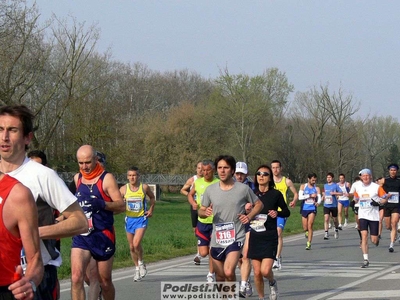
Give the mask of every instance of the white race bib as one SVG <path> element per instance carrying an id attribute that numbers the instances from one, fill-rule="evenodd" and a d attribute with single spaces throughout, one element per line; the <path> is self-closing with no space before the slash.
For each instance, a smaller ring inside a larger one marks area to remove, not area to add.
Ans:
<path id="1" fill-rule="evenodd" d="M 257 214 L 254 219 L 250 221 L 250 226 L 253 230 L 257 232 L 261 232 L 266 231 L 266 229 L 264 225 L 267 220 L 268 216 L 269 215 L 263 214 Z"/>
<path id="2" fill-rule="evenodd" d="M 371 208 L 371 199 L 369 195 L 370 194 L 363 194 L 360 199 L 359 202 L 359 208 L 362 209 L 367 209 Z"/>
<path id="3" fill-rule="evenodd" d="M 132 212 L 140 212 L 142 208 L 142 198 L 140 197 L 132 197 L 134 198 L 130 198 L 126 199 L 126 210 Z"/>
<path id="4" fill-rule="evenodd" d="M 333 204 L 333 197 L 330 195 L 325 195 L 325 204 Z"/>
<path id="5" fill-rule="evenodd" d="M 399 193 L 397 192 L 389 192 L 391 195 L 389 199 L 388 197 L 388 203 L 399 203 Z"/>
<path id="6" fill-rule="evenodd" d="M 226 223 L 220 223 L 215 225 L 216 243 L 224 247 L 228 246 L 234 243 L 236 239 L 236 235 L 234 223 L 232 222 L 228 222 Z"/>

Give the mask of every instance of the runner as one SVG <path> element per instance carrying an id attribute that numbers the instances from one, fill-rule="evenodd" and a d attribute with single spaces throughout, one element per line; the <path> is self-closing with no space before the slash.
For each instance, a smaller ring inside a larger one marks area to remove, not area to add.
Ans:
<path id="1" fill-rule="evenodd" d="M 339 230 L 342 230 L 342 214 L 344 211 L 345 222 L 344 220 L 343 227 L 346 227 L 348 223 L 348 212 L 350 204 L 350 200 L 348 196 L 348 194 L 350 190 L 350 183 L 345 180 L 345 176 L 342 172 L 340 175 L 339 173 L 339 180 L 338 185 L 342 192 L 342 193 L 343 194 L 338 197 L 338 221 L 339 225 L 338 226 Z"/>
<path id="2" fill-rule="evenodd" d="M 248 250 L 248 246 L 250 231 L 250 223 L 245 224 L 246 232 L 246 236 L 244 245 L 242 251 L 241 257 L 239 261 L 239 265 L 241 276 L 241 281 L 239 291 L 241 297 L 249 297 L 253 294 L 252 287 L 250 281 L 251 265 L 250 261 L 247 256 Z M 237 162 L 236 167 L 234 179 L 238 182 L 248 185 L 249 187 L 253 189 L 253 183 L 248 180 L 248 170 L 246 162 Z M 252 206 L 249 202 L 245 207 L 247 215 L 251 210 Z"/>
<path id="3" fill-rule="evenodd" d="M 70 192 L 65 184 L 55 171 L 40 164 L 26 157 L 26 151 L 33 137 L 33 114 L 25 105 L 16 105 L 0 107 L 0 128 L 3 132 L 2 148 L 0 146 L 0 170 L 19 181 L 31 190 L 37 205 L 39 225 L 40 245 L 44 268 L 43 279 L 37 287 L 36 296 L 38 300 L 57 300 L 57 269 L 62 263 L 61 254 L 56 250 L 55 243 L 56 238 L 73 236 L 87 231 L 88 227 L 87 220 L 74 195 Z M 57 209 L 62 214 L 63 222 L 55 222 L 53 209 Z"/>
<path id="4" fill-rule="evenodd" d="M 133 166 L 128 169 L 127 174 L 128 183 L 120 188 L 120 193 L 124 198 L 126 205 L 126 210 L 125 227 L 127 239 L 131 256 L 135 266 L 135 274 L 133 280 L 135 282 L 139 281 L 146 276 L 147 272 L 146 266 L 143 261 L 143 249 L 141 243 L 148 225 L 148 218 L 152 217 L 155 204 L 155 197 L 149 186 L 140 182 L 140 177 L 139 168 Z M 146 195 L 149 199 L 149 208 L 147 204 Z"/>
<path id="5" fill-rule="evenodd" d="M 295 207 L 298 200 L 298 194 L 296 189 L 292 181 L 288 178 L 282 175 L 282 168 L 280 160 L 273 160 L 271 163 L 271 167 L 273 174 L 273 179 L 275 184 L 275 188 L 281 192 L 287 205 L 288 197 L 289 188 L 293 195 L 293 200 L 289 204 L 290 207 L 293 208 Z M 272 268 L 280 270 L 282 266 L 282 260 L 281 255 L 283 247 L 283 232 L 286 224 L 287 218 L 278 216 L 277 219 L 278 244 L 276 258 Z M 278 207 L 278 211 L 282 211 L 280 207 Z"/>
<path id="6" fill-rule="evenodd" d="M 359 202 L 359 226 L 361 233 L 362 240 L 361 247 L 364 261 L 361 267 L 366 269 L 369 265 L 368 242 L 368 229 L 370 232 L 370 236 L 371 242 L 377 246 L 379 245 L 379 239 L 378 235 L 379 231 L 379 206 L 380 206 L 387 202 L 387 195 L 382 187 L 374 182 L 372 182 L 372 172 L 368 169 L 364 169 L 360 171 L 361 181 L 353 185 L 349 194 L 354 194 L 355 201 Z"/>
<path id="7" fill-rule="evenodd" d="M 327 182 L 324 186 L 323 196 L 324 204 L 324 229 L 325 231 L 324 240 L 328 240 L 329 238 L 328 228 L 330 219 L 330 215 L 333 219 L 335 230 L 334 236 L 336 240 L 339 236 L 338 229 L 338 222 L 337 217 L 338 213 L 337 202 L 337 196 L 342 194 L 341 190 L 336 183 L 333 182 L 334 177 L 333 173 L 329 172 L 326 178 Z"/>
<path id="8" fill-rule="evenodd" d="M 307 175 L 308 181 L 306 184 L 301 185 L 299 192 L 299 200 L 303 200 L 302 211 L 301 209 L 302 219 L 302 224 L 307 240 L 306 246 L 305 250 L 311 250 L 311 246 L 313 235 L 313 225 L 317 212 L 317 208 L 322 200 L 320 188 L 316 186 L 317 176 L 314 172 Z"/>
<path id="9" fill-rule="evenodd" d="M 91 145 L 83 145 L 78 150 L 76 155 L 80 170 L 74 177 L 76 188 L 76 194 L 79 203 L 84 210 L 89 226 L 88 232 L 73 237 L 71 249 L 71 291 L 72 299 L 85 299 L 84 279 L 88 265 L 92 257 L 96 260 L 102 293 L 102 297 L 106 300 L 110 300 L 115 299 L 115 289 L 112 280 L 112 267 L 114 258 L 115 248 L 114 213 L 120 213 L 125 211 L 125 204 L 119 191 L 117 182 L 112 174 L 107 172 L 99 163 L 95 151 Z M 97 298 L 99 293 L 92 295 Z"/>
<path id="10" fill-rule="evenodd" d="M 219 181 L 220 180 L 214 177 L 215 167 L 214 162 L 210 160 L 204 160 L 202 163 L 202 171 L 203 177 L 196 179 L 193 184 L 193 188 L 189 191 L 188 199 L 192 207 L 200 207 L 203 196 L 207 187 Z M 202 258 L 206 257 L 209 253 L 210 242 L 211 240 L 213 217 L 212 215 L 206 217 L 202 217 L 199 215 L 196 229 L 195 234 L 198 240 L 198 247 L 199 253 Z M 211 283 L 215 281 L 215 273 L 211 258 L 209 261 L 209 271 L 207 275 L 207 282 Z"/>
<path id="11" fill-rule="evenodd" d="M 393 163 L 388 166 L 389 176 L 382 179 L 382 186 L 386 193 L 388 193 L 388 200 L 384 207 L 384 216 L 386 228 L 391 231 L 390 236 L 391 242 L 390 240 L 389 251 L 390 253 L 394 252 L 394 244 L 396 240 L 397 232 L 397 228 L 399 220 L 399 207 L 400 179 L 397 178 L 397 174 L 399 167 L 398 165 Z"/>
<path id="12" fill-rule="evenodd" d="M 262 203 L 248 186 L 234 181 L 233 176 L 235 172 L 236 162 L 232 156 L 224 155 L 216 157 L 215 162 L 220 182 L 209 186 L 204 193 L 199 212 L 199 216 L 204 218 L 214 215 L 213 222 L 213 230 L 212 234 L 210 255 L 216 275 L 217 281 L 222 281 L 235 282 L 236 278 L 235 271 L 245 239 L 245 228 L 244 224 L 248 223 L 252 219 L 260 212 L 263 207 Z M 246 203 L 250 203 L 254 205 L 253 209 L 249 214 L 245 215 L 245 207 Z"/>
<path id="13" fill-rule="evenodd" d="M 278 299 L 278 287 L 272 269 L 273 263 L 276 257 L 278 243 L 277 220 L 278 216 L 282 218 L 286 218 L 290 216 L 290 212 L 281 192 L 276 189 L 272 174 L 271 168 L 267 165 L 262 165 L 257 169 L 255 181 L 256 194 L 262 202 L 264 206 L 260 213 L 251 222 L 251 227 L 249 243 L 249 258 L 251 258 L 254 271 L 254 279 L 259 299 L 264 299 L 264 277 L 268 279 L 270 292 L 270 299 Z M 281 208 L 280 212 L 277 208 Z"/>
<path id="14" fill-rule="evenodd" d="M 188 179 L 180 191 L 182 195 L 188 196 L 189 193 L 193 186 L 194 181 L 198 179 L 203 177 L 202 172 L 202 163 L 203 162 L 199 161 L 196 166 L 196 175 L 193 176 Z M 197 203 L 195 207 L 190 206 L 191 218 L 192 226 L 194 233 L 196 228 L 198 219 L 198 210 Z M 197 253 L 193 260 L 196 265 L 200 265 L 201 261 L 201 255 L 199 254 L 199 250 L 197 250 Z"/>

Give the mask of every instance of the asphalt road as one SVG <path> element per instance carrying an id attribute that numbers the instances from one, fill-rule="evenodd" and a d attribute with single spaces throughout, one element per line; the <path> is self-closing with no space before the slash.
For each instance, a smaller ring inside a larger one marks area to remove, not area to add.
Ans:
<path id="1" fill-rule="evenodd" d="M 394 253 L 388 253 L 389 239 L 389 232 L 384 230 L 380 246 L 376 247 L 371 243 L 369 254 L 370 266 L 366 269 L 360 268 L 363 260 L 358 234 L 352 223 L 340 232 L 339 239 L 334 239 L 332 230 L 330 232 L 331 236 L 329 240 L 323 240 L 323 231 L 316 231 L 310 252 L 305 249 L 306 240 L 303 235 L 290 236 L 284 239 L 282 270 L 274 272 L 279 287 L 279 299 L 298 300 L 304 299 L 313 300 L 328 299 L 332 300 L 347 299 L 360 299 L 389 300 L 400 299 L 400 244 L 396 243 Z M 113 272 L 113 279 L 116 289 L 116 299 L 142 299 L 147 300 L 166 299 L 161 297 L 161 282 L 204 282 L 208 271 L 207 258 L 199 267 L 192 263 L 193 255 L 170 260 L 147 265 L 148 275 L 140 282 L 133 282 L 134 268 L 121 269 Z M 70 281 L 62 281 L 61 286 L 61 300 L 70 299 Z M 249 299 L 258 299 L 255 289 L 253 294 Z M 268 288 L 266 284 L 266 298 L 269 294 Z M 239 268 L 236 273 L 239 275 Z"/>

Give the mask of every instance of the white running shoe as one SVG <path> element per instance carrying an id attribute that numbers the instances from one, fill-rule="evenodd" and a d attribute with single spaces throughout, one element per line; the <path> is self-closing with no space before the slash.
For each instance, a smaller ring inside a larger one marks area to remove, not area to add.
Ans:
<path id="1" fill-rule="evenodd" d="M 135 274 L 133 278 L 133 281 L 136 282 L 140 281 L 141 279 L 140 274 L 140 270 L 135 270 Z"/>
<path id="2" fill-rule="evenodd" d="M 273 285 L 269 285 L 270 293 L 270 297 L 269 295 L 270 300 L 277 300 L 278 298 L 278 288 L 276 280 L 274 280 L 274 284 Z"/>
<path id="3" fill-rule="evenodd" d="M 215 275 L 213 274 L 208 274 L 207 277 L 207 283 L 211 283 L 215 282 Z"/>
<path id="4" fill-rule="evenodd" d="M 145 264 L 140 264 L 139 267 L 139 272 L 140 278 L 144 278 L 147 274 L 147 269 Z"/>
<path id="5" fill-rule="evenodd" d="M 278 270 L 281 270 L 282 266 L 282 260 L 281 256 L 277 258 L 278 266 Z"/>
<path id="6" fill-rule="evenodd" d="M 278 260 L 276 260 L 278 259 L 274 260 L 273 267 L 271 268 L 275 269 L 278 269 L 279 267 Z"/>
<path id="7" fill-rule="evenodd" d="M 325 232 L 324 239 L 325 240 L 329 240 L 329 236 L 328 232 Z"/>
<path id="8" fill-rule="evenodd" d="M 346 218 L 344 223 L 343 226 L 344 227 L 346 227 L 348 224 L 348 220 Z"/>
<path id="9" fill-rule="evenodd" d="M 335 230 L 334 234 L 334 238 L 337 239 L 338 239 L 339 235 L 339 234 L 338 230 Z"/>
<path id="10" fill-rule="evenodd" d="M 239 290 L 239 297 L 242 298 L 247 298 L 246 295 L 246 286 L 240 285 Z"/>
<path id="11" fill-rule="evenodd" d="M 332 225 L 330 221 L 329 224 L 328 228 L 331 229 L 332 227 Z"/>

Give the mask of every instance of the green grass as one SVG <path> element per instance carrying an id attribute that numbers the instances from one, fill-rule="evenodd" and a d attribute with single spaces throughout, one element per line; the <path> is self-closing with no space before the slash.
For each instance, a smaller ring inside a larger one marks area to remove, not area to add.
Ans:
<path id="1" fill-rule="evenodd" d="M 142 243 L 144 251 L 144 258 L 145 262 L 153 262 L 196 253 L 196 249 L 197 241 L 195 237 L 191 226 L 190 213 L 190 208 L 185 196 L 178 194 L 163 194 L 161 196 L 161 201 L 157 201 L 153 216 L 149 220 L 149 225 Z M 126 237 L 124 226 L 124 214 L 115 215 L 115 227 L 117 239 L 117 248 L 113 265 L 114 269 L 133 266 Z M 63 263 L 58 272 L 60 280 L 61 279 L 70 277 L 70 254 L 71 238 L 66 238 L 61 240 L 61 250 L 63 259 Z M 283 236 L 286 236 L 303 232 L 299 210 L 299 206 L 291 210 L 291 215 L 287 222 Z M 314 226 L 315 230 L 323 228 L 323 208 L 319 207 Z M 349 222 L 354 221 L 354 215 L 350 211 Z"/>

